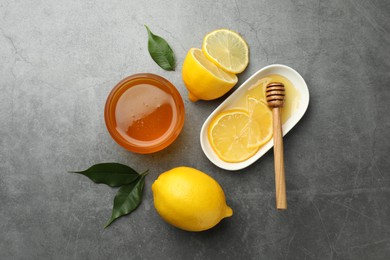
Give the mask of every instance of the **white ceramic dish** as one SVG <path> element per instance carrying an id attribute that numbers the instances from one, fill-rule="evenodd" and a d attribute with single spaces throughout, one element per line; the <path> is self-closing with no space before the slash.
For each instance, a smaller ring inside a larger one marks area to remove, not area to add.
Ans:
<path id="1" fill-rule="evenodd" d="M 265 154 L 269 150 L 273 147 L 273 139 L 272 139 L 260 148 L 257 153 L 245 161 L 236 163 L 231 163 L 221 160 L 214 151 L 209 143 L 207 131 L 211 120 L 232 102 L 260 79 L 268 75 L 274 74 L 278 74 L 288 79 L 298 91 L 300 94 L 300 100 L 297 108 L 290 117 L 283 125 L 283 135 L 285 135 L 295 126 L 305 113 L 309 104 L 309 93 L 307 85 L 301 75 L 293 69 L 284 65 L 275 64 L 264 67 L 258 71 L 247 80 L 238 88 L 220 105 L 216 108 L 206 120 L 201 128 L 200 141 L 203 151 L 210 161 L 220 168 L 227 170 L 240 170 L 252 164 Z"/>

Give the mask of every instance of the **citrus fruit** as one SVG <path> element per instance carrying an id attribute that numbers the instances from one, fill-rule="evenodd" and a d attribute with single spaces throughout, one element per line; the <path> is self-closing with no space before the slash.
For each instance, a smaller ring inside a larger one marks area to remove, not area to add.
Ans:
<path id="1" fill-rule="evenodd" d="M 218 98 L 222 96 L 226 93 L 236 84 L 238 80 L 236 75 L 226 72 L 218 67 L 206 58 L 200 49 L 195 48 L 191 48 L 188 52 L 184 61 L 182 69 L 182 78 L 189 93 L 189 99 L 194 102 L 200 99 L 205 100 L 210 100 Z"/>
<path id="2" fill-rule="evenodd" d="M 177 167 L 161 174 L 152 186 L 154 201 L 154 205 L 158 213 L 165 221 L 178 228 L 189 231 L 201 231 L 209 229 L 213 227 L 217 224 L 224 218 L 232 216 L 233 212 L 231 208 L 226 205 L 224 192 L 219 184 L 210 176 L 196 169 L 188 167 Z"/>
<path id="3" fill-rule="evenodd" d="M 247 97 L 249 97 L 257 99 L 258 101 L 262 101 L 266 103 L 266 99 L 265 95 L 266 89 L 267 84 L 271 82 L 272 79 L 269 77 L 265 77 L 259 80 L 251 86 L 248 89 L 247 93 Z"/>
<path id="4" fill-rule="evenodd" d="M 257 148 L 261 146 L 267 142 L 271 139 L 273 134 L 272 123 L 272 112 L 268 105 L 261 101 L 255 98 L 249 97 L 247 102 L 248 104 L 248 109 L 250 118 L 249 122 L 248 145 L 249 148 Z"/>
<path id="5" fill-rule="evenodd" d="M 236 74 L 244 71 L 247 66 L 249 62 L 249 51 L 248 46 L 244 39 L 237 33 L 227 29 L 219 29 L 209 33 L 205 36 L 203 41 L 202 50 L 205 56 L 219 67 L 228 72 Z"/>
<path id="6" fill-rule="evenodd" d="M 223 112 L 217 115 L 210 125 L 208 131 L 208 135 L 210 143 L 214 151 L 217 153 L 218 157 L 227 162 L 239 162 L 244 161 L 254 155 L 260 147 L 271 139 L 272 135 L 272 113 L 266 104 L 252 97 L 247 97 L 247 110 L 239 109 L 234 109 Z"/>
<path id="7" fill-rule="evenodd" d="M 246 160 L 257 152 L 258 147 L 247 147 L 250 139 L 250 135 L 255 134 L 258 128 L 250 129 L 249 125 L 253 127 L 256 125 L 250 123 L 250 114 L 244 110 L 235 109 L 223 112 L 216 116 L 216 117 L 211 123 L 208 130 L 208 136 L 212 147 L 219 157 L 226 162 L 238 162 Z"/>

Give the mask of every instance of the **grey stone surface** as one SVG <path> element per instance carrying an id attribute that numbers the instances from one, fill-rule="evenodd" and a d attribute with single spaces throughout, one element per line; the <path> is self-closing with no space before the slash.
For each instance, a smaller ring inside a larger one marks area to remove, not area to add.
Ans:
<path id="1" fill-rule="evenodd" d="M 390 255 L 390 101 L 390 2 L 385 0 L 317 1 L 300 0 L 280 1 L 249 0 L 245 1 L 102 1 L 98 0 L 80 1 L 12 1 L 0 0 L 0 259 L 389 259 Z M 275 63 L 287 64 L 300 72 L 308 83 L 311 96 L 310 106 L 304 118 L 285 138 L 285 158 L 289 209 L 285 212 L 276 212 L 274 202 L 273 154 L 269 152 L 252 166 L 239 172 L 228 172 L 215 167 L 202 153 L 198 138 L 202 122 L 224 98 L 215 101 L 191 103 L 181 79 L 181 65 L 189 47 L 200 47 L 205 33 L 218 28 L 230 28 L 241 33 L 250 46 L 250 66 L 239 77 L 239 84 L 263 66 Z M 185 99 L 186 119 L 182 135 L 168 148 L 152 155 L 138 155 L 125 151 L 112 140 L 105 128 L 103 114 L 105 99 L 112 88 L 121 78 L 139 72 L 151 72 L 165 77 L 175 85 Z M 153 207 L 151 185 L 161 172 L 180 165 L 195 167 L 213 176 L 225 190 L 228 202 L 235 214 L 211 230 L 199 233 L 190 233 L 173 228 L 160 219 Z M 108 161 L 125 163 L 140 171 L 149 169 L 143 203 L 132 215 L 122 218 L 107 229 L 102 228 L 110 215 L 115 189 L 93 183 L 82 176 L 68 174 L 67 170 L 82 170 L 93 164 Z M 176 54 L 178 63 L 176 72 L 165 72 L 154 63 L 147 52 L 147 35 L 143 23 L 169 42 Z"/>

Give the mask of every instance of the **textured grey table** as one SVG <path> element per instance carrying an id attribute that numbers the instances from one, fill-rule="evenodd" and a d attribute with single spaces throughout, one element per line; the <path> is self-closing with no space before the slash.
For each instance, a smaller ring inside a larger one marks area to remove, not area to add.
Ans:
<path id="1" fill-rule="evenodd" d="M 385 0 L 327 1 L 292 0 L 288 1 L 159 1 L 12 1 L 0 0 L 0 255 L 0 259 L 389 259 L 390 255 L 390 37 L 390 2 Z M 239 31 L 250 45 L 250 66 L 238 77 L 241 83 L 260 68 L 273 63 L 287 64 L 300 72 L 308 83 L 311 96 L 309 109 L 303 119 L 285 138 L 285 153 L 289 210 L 277 213 L 274 203 L 273 154 L 269 152 L 252 166 L 239 172 L 228 172 L 215 167 L 202 153 L 198 137 L 203 121 L 224 98 L 215 101 L 191 103 L 181 79 L 181 65 L 189 47 L 199 47 L 206 32 L 222 27 Z M 121 78 L 139 72 L 149 72 L 162 75 L 176 85 L 185 100 L 186 120 L 182 135 L 168 148 L 152 155 L 138 155 L 125 151 L 113 141 L 106 130 L 103 118 L 104 103 L 109 91 Z M 151 185 L 161 172 L 180 165 L 192 166 L 210 174 L 222 185 L 235 215 L 208 232 L 190 233 L 176 229 L 163 222 L 154 210 Z M 115 189 L 93 183 L 83 176 L 68 174 L 67 170 L 82 170 L 95 163 L 108 161 L 125 163 L 140 171 L 150 168 L 141 206 L 130 216 L 122 218 L 107 229 L 102 229 L 110 215 Z M 147 24 L 155 33 L 166 38 L 176 53 L 178 63 L 176 72 L 165 72 L 152 61 L 147 50 L 147 34 L 143 24 Z"/>

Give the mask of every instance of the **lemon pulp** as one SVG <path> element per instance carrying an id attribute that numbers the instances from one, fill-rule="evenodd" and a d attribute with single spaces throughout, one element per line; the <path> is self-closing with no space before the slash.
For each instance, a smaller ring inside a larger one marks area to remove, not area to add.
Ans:
<path id="1" fill-rule="evenodd" d="M 189 99 L 192 101 L 196 101 L 200 99 L 205 100 L 212 100 L 220 97 L 226 93 L 237 83 L 238 79 L 236 75 L 225 71 L 220 68 L 206 58 L 200 49 L 194 48 L 190 48 L 183 63 L 182 72 L 182 77 L 189 94 Z"/>
<path id="2" fill-rule="evenodd" d="M 228 72 L 236 74 L 244 71 L 247 66 L 249 62 L 249 51 L 248 46 L 244 39 L 237 33 L 233 31 L 226 29 L 220 29 L 211 32 L 205 36 L 203 41 L 202 50 L 206 57 L 214 63 L 219 67 Z"/>

